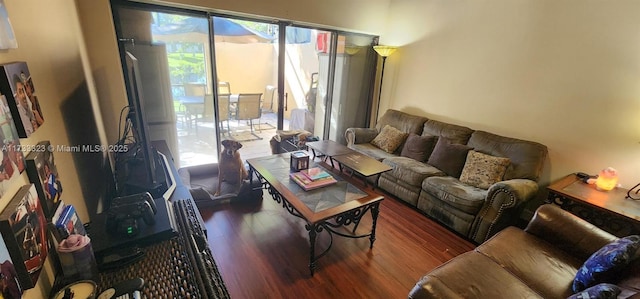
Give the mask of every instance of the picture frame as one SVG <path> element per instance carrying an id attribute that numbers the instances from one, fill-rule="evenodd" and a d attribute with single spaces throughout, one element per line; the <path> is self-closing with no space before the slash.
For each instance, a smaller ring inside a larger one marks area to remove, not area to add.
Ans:
<path id="1" fill-rule="evenodd" d="M 17 279 L 20 286 L 23 290 L 31 288 L 35 286 L 47 256 L 48 252 L 47 229 L 47 224 L 34 184 L 29 184 L 21 187 L 0 215 L 0 234 L 5 243 L 15 269 Z"/>
<path id="2" fill-rule="evenodd" d="M 44 119 L 35 87 L 26 62 L 19 61 L 4 64 L 0 64 L 0 93 L 6 97 L 8 105 L 18 133 L 19 138 L 27 138 L 40 127 L 44 123 Z"/>
<path id="3" fill-rule="evenodd" d="M 10 111 L 7 104 L 6 98 L 4 95 L 0 95 L 0 141 L 1 145 L 0 156 L 0 198 L 5 194 L 5 189 L 17 179 L 25 168 L 25 159 L 20 147 L 20 142 L 16 128 Z"/>
<path id="4" fill-rule="evenodd" d="M 14 265 L 15 263 L 11 256 L 7 247 L 6 243 L 3 238 L 0 238 L 0 273 L 3 275 L 0 275 L 0 281 L 7 287 L 2 290 L 0 290 L 0 294 L 5 298 L 20 298 L 23 292 L 18 280 L 16 270 Z"/>
<path id="5" fill-rule="evenodd" d="M 50 221 L 61 201 L 62 186 L 54 159 L 54 155 L 51 149 L 50 141 L 46 140 L 40 141 L 26 157 L 26 163 L 27 173 L 29 180 L 35 187 L 43 209 L 46 219 Z"/>

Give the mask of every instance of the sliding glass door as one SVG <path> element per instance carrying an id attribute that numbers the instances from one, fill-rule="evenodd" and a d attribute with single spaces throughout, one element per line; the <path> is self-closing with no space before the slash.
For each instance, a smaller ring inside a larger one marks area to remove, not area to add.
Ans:
<path id="1" fill-rule="evenodd" d="M 301 132 L 308 131 L 312 136 L 344 143 L 343 133 L 346 127 L 365 127 L 369 117 L 372 80 L 374 74 L 375 56 L 371 48 L 373 37 L 293 25 L 283 22 L 272 22 L 123 1 L 114 3 L 114 19 L 121 52 L 128 52 L 137 58 L 141 67 L 147 119 L 152 140 L 165 139 L 178 165 L 183 166 L 217 162 L 221 139 L 232 139 L 242 143 L 241 155 L 245 159 L 272 154 L 268 141 L 281 130 Z"/>
<path id="2" fill-rule="evenodd" d="M 243 143 L 241 151 L 243 158 L 249 158 L 269 154 L 268 140 L 275 134 L 278 119 L 276 114 L 278 102 L 277 84 L 278 80 L 277 71 L 278 46 L 277 25 L 253 20 L 239 19 L 223 16 L 212 16 L 215 56 L 214 61 L 218 95 L 218 106 L 220 126 L 220 138 L 234 140 Z"/>
<path id="3" fill-rule="evenodd" d="M 366 127 L 370 118 L 372 89 L 375 72 L 375 63 L 376 55 L 372 47 L 375 39 L 371 36 L 345 33 L 339 33 L 337 37 L 335 61 L 335 67 L 331 73 L 333 80 L 331 103 L 328 104 L 331 108 L 325 116 L 324 123 L 329 125 L 325 133 L 325 138 L 347 145 L 343 134 L 348 127 Z M 330 57 L 323 57 L 324 60 L 331 62 Z"/>

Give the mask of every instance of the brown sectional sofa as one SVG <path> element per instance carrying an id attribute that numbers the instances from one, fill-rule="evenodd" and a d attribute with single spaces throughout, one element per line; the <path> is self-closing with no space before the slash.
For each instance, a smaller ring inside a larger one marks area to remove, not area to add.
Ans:
<path id="1" fill-rule="evenodd" d="M 601 247 L 618 238 L 567 212 L 554 205 L 546 204 L 539 207 L 525 230 L 509 227 L 500 232 L 474 250 L 458 256 L 433 270 L 421 278 L 409 294 L 409 299 L 444 298 L 566 298 L 572 294 L 571 286 L 577 271 L 588 258 Z M 640 260 L 637 260 L 626 268 L 614 283 L 623 290 L 617 298 L 640 298 Z"/>
<path id="2" fill-rule="evenodd" d="M 539 188 L 537 182 L 547 155 L 547 147 L 535 142 L 501 136 L 483 131 L 476 131 L 466 127 L 442 122 L 390 109 L 379 120 L 374 128 L 348 128 L 345 133 L 348 147 L 375 158 L 392 167 L 392 170 L 381 175 L 378 182 L 379 187 L 420 210 L 426 214 L 459 233 L 478 243 L 483 242 L 497 232 L 517 221 L 525 202 L 535 197 Z M 492 156 L 509 158 L 510 162 L 502 181 L 494 184 L 485 190 L 462 183 L 459 178 L 449 176 L 439 169 L 424 162 L 401 156 L 402 146 L 392 153 L 386 152 L 370 143 L 387 124 L 403 132 L 426 136 L 445 137 L 455 143 L 464 144 L 478 151 Z"/>

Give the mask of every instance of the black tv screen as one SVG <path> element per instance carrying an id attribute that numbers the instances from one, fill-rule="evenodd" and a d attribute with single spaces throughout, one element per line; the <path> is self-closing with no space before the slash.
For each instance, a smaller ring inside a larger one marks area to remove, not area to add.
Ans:
<path id="1" fill-rule="evenodd" d="M 134 141 L 129 143 L 130 147 L 124 158 L 120 159 L 123 164 L 116 162 L 117 171 L 122 178 L 123 182 L 126 186 L 119 185 L 119 195 L 128 195 L 122 193 L 136 193 L 144 191 L 152 191 L 157 188 L 158 182 L 156 170 L 157 151 L 152 147 L 149 135 L 149 131 L 146 120 L 144 108 L 144 98 L 139 69 L 138 60 L 130 52 L 126 52 L 125 63 L 125 78 L 128 97 L 129 110 L 127 118 L 131 122 Z M 128 136 L 121 136 L 125 138 Z"/>

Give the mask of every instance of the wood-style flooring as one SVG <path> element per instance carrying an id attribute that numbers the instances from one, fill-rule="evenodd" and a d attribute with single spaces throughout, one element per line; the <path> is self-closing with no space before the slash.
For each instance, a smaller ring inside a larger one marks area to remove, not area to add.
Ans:
<path id="1" fill-rule="evenodd" d="M 208 230 L 208 241 L 217 264 L 232 298 L 406 298 L 409 291 L 424 274 L 448 260 L 475 247 L 472 243 L 460 237 L 401 202 L 386 196 L 381 205 L 377 226 L 377 239 L 370 251 L 368 238 L 350 239 L 334 236 L 333 246 L 327 254 L 318 260 L 316 272 L 312 278 L 309 272 L 309 243 L 303 220 L 291 215 L 265 191 L 261 202 L 228 205 L 214 208 L 199 208 Z M 318 243 L 319 248 L 328 244 L 327 232 L 321 234 Z M 368 222 L 363 221 L 359 229 L 370 228 L 370 215 L 364 215 Z"/>

